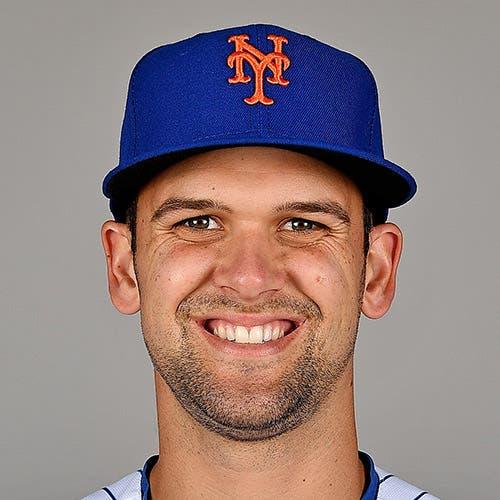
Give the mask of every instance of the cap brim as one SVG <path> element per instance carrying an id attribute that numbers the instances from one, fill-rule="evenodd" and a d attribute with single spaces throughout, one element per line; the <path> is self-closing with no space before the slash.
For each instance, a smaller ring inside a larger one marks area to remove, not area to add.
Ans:
<path id="1" fill-rule="evenodd" d="M 157 174 L 172 164 L 188 156 L 212 149 L 242 146 L 271 146 L 280 147 L 310 155 L 322 160 L 345 173 L 357 184 L 363 194 L 365 202 L 374 213 L 377 224 L 387 219 L 388 209 L 402 205 L 414 196 L 417 184 L 411 174 L 399 166 L 387 160 L 360 150 L 318 142 L 302 141 L 295 139 L 272 137 L 225 137 L 204 141 L 160 149 L 136 158 L 128 165 L 119 165 L 108 173 L 103 182 L 103 191 L 106 197 L 110 198 L 110 208 L 116 220 L 123 220 L 130 199 Z"/>

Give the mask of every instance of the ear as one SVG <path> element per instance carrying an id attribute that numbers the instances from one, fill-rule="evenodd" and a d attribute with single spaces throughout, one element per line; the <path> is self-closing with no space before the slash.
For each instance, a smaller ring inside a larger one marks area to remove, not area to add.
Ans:
<path id="1" fill-rule="evenodd" d="M 126 224 L 108 220 L 102 225 L 101 232 L 101 238 L 106 258 L 107 266 L 108 288 L 112 303 L 118 310 L 124 314 L 133 314 L 139 311 L 140 307 L 140 300 L 138 284 L 133 264 L 133 257 L 131 249 L 131 234 Z"/>
<path id="2" fill-rule="evenodd" d="M 403 239 L 402 232 L 395 224 L 389 223 L 385 223 L 375 226 L 370 233 L 370 246 L 367 257 L 366 264 L 366 270 L 365 287 L 361 311 L 369 318 L 377 319 L 383 316 L 389 309 L 395 294 L 397 269 L 402 251 Z"/>

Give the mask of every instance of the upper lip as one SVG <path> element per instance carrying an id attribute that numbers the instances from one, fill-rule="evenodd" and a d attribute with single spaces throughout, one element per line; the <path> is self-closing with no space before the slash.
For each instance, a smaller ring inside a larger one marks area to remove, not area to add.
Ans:
<path id="1" fill-rule="evenodd" d="M 201 324 L 203 326 L 209 319 L 220 319 L 235 325 L 239 325 L 249 327 L 266 324 L 267 323 L 278 320 L 287 320 L 293 323 L 295 328 L 301 325 L 305 321 L 304 317 L 293 315 L 286 313 L 258 314 L 232 313 L 224 312 L 212 312 L 206 315 L 194 318 L 194 320 Z"/>

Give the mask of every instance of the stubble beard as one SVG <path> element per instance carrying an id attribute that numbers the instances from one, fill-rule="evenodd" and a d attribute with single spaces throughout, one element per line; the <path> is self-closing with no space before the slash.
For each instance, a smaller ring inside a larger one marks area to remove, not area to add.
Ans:
<path id="1" fill-rule="evenodd" d="M 292 430 L 311 419 L 335 390 L 353 356 L 359 323 L 364 276 L 364 269 L 356 313 L 352 317 L 337 321 L 336 327 L 327 332 L 320 309 L 313 301 L 304 302 L 287 296 L 267 301 L 259 309 L 244 307 L 223 296 L 207 296 L 189 297 L 178 306 L 175 324 L 172 328 L 158 331 L 151 335 L 141 316 L 141 321 L 145 343 L 154 367 L 184 410 L 204 428 L 230 440 L 244 442 L 270 440 Z M 258 364 L 252 367 L 252 361 L 243 363 L 237 391 L 231 383 L 221 383 L 207 367 L 207 363 L 200 357 L 198 345 L 191 340 L 199 332 L 193 331 L 189 319 L 193 313 L 202 314 L 214 309 L 241 312 L 269 312 L 279 309 L 304 314 L 307 326 L 301 334 L 305 338 L 295 341 L 304 342 L 302 352 L 274 386 L 273 390 L 259 391 L 263 383 L 259 381 Z M 343 346 L 334 359 L 321 352 L 321 347 L 328 336 L 335 336 Z M 241 390 L 241 379 L 248 376 L 246 390 Z"/>

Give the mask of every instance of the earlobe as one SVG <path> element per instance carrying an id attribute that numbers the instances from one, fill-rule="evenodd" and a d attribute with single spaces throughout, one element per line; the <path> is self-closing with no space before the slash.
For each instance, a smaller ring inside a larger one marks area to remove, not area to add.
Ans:
<path id="1" fill-rule="evenodd" d="M 395 294 L 397 270 L 402 250 L 403 240 L 402 232 L 395 224 L 389 223 L 386 223 L 375 226 L 370 233 L 370 248 L 367 256 L 365 284 L 362 307 L 363 314 L 372 319 L 377 319 L 383 316 L 389 309 Z"/>
<path id="2" fill-rule="evenodd" d="M 103 224 L 101 231 L 101 238 L 106 258 L 107 268 L 108 285 L 111 301 L 118 310 L 124 314 L 133 314 L 139 311 L 140 305 L 139 289 L 133 263 L 133 257 L 130 244 L 130 232 L 125 224 L 109 220 Z"/>

